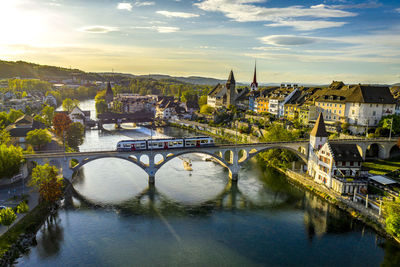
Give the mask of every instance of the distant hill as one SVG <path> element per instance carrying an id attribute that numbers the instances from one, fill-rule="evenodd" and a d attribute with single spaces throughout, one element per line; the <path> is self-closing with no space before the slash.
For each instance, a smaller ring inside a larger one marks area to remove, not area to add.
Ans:
<path id="1" fill-rule="evenodd" d="M 102 77 L 95 73 L 87 73 L 83 71 L 76 69 L 71 69 L 52 66 L 35 64 L 22 61 L 10 62 L 12 61 L 4 61 L 0 60 L 0 79 L 19 77 L 20 78 L 56 79 L 70 78 L 73 76 L 78 76 L 83 79 L 93 80 L 98 79 L 102 79 Z"/>

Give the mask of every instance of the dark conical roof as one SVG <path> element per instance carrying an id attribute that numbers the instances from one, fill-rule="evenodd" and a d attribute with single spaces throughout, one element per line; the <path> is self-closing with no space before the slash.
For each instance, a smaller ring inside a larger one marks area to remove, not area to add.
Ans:
<path id="1" fill-rule="evenodd" d="M 228 78 L 227 83 L 229 83 L 234 84 L 235 82 L 234 73 L 233 75 L 233 70 L 231 70 Z"/>
<path id="2" fill-rule="evenodd" d="M 256 75 L 256 63 L 255 65 L 254 72 L 253 81 L 251 85 L 252 87 L 254 84 L 255 87 L 259 87 L 258 86 Z"/>
<path id="3" fill-rule="evenodd" d="M 107 87 L 106 94 L 113 94 L 113 92 L 111 88 L 111 84 L 112 83 L 108 82 Z"/>
<path id="4" fill-rule="evenodd" d="M 314 127 L 310 133 L 311 136 L 320 137 L 328 137 L 328 133 L 326 131 L 325 125 L 322 113 L 320 113 L 318 118 L 314 126 Z"/>

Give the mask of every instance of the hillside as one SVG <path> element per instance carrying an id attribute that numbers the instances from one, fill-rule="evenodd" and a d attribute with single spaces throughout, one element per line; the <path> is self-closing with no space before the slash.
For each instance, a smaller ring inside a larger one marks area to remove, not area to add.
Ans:
<path id="1" fill-rule="evenodd" d="M 35 64 L 22 61 L 10 62 L 12 61 L 4 61 L 0 60 L 0 79 L 11 78 L 16 77 L 25 78 L 54 79 L 65 78 L 69 78 L 73 76 L 78 76 L 83 79 L 102 79 L 102 77 L 95 73 L 86 73 L 80 70 L 76 69 L 70 69 L 52 66 Z"/>

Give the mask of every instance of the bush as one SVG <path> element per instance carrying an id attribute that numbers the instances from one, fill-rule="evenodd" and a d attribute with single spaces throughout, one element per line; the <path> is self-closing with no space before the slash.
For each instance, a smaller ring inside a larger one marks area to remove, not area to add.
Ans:
<path id="1" fill-rule="evenodd" d="M 16 220 L 17 216 L 14 211 L 10 208 L 5 208 L 7 209 L 2 209 L 0 212 L 0 224 L 1 224 L 8 227 Z"/>
<path id="2" fill-rule="evenodd" d="M 28 204 L 24 201 L 22 201 L 22 203 L 21 201 L 17 207 L 17 213 L 21 214 L 22 213 L 26 213 L 29 209 L 29 208 Z"/>

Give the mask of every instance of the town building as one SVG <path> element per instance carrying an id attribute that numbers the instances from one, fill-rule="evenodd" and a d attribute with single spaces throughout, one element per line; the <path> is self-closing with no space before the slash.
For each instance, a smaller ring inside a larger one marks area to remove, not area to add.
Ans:
<path id="1" fill-rule="evenodd" d="M 324 120 L 322 113 L 321 112 L 310 134 L 309 152 L 307 169 L 309 174 L 315 182 L 322 184 L 340 194 L 353 194 L 355 190 L 358 192 L 362 189 L 367 189 L 367 181 L 364 179 L 365 173 L 362 168 L 362 162 L 363 160 L 357 147 L 355 144 L 346 144 L 330 143 L 328 140 L 328 133 L 326 132 Z"/>
<path id="2" fill-rule="evenodd" d="M 110 109 L 111 106 L 114 98 L 114 94 L 113 91 L 111 87 L 111 83 L 109 82 L 108 81 L 107 86 L 105 97 L 105 101 Z"/>
<path id="3" fill-rule="evenodd" d="M 5 130 L 9 132 L 11 141 L 12 144 L 21 146 L 24 149 L 26 149 L 26 139 L 28 132 L 29 132 L 36 129 L 44 129 L 45 125 L 44 124 L 33 119 L 30 115 L 24 115 L 18 119 L 12 124 L 6 127 Z"/>
<path id="4" fill-rule="evenodd" d="M 210 91 L 207 96 L 207 104 L 214 108 L 221 108 L 223 107 L 228 108 L 230 105 L 237 106 L 237 99 L 240 99 L 242 95 L 245 95 L 246 91 L 241 89 L 240 93 L 236 88 L 236 83 L 233 72 L 231 69 L 227 82 L 224 84 L 219 84 Z"/>
<path id="5" fill-rule="evenodd" d="M 90 111 L 84 111 L 82 110 L 77 106 L 76 105 L 68 115 L 70 118 L 72 122 L 78 122 L 82 124 L 82 125 L 86 125 L 86 122 L 90 121 Z"/>

